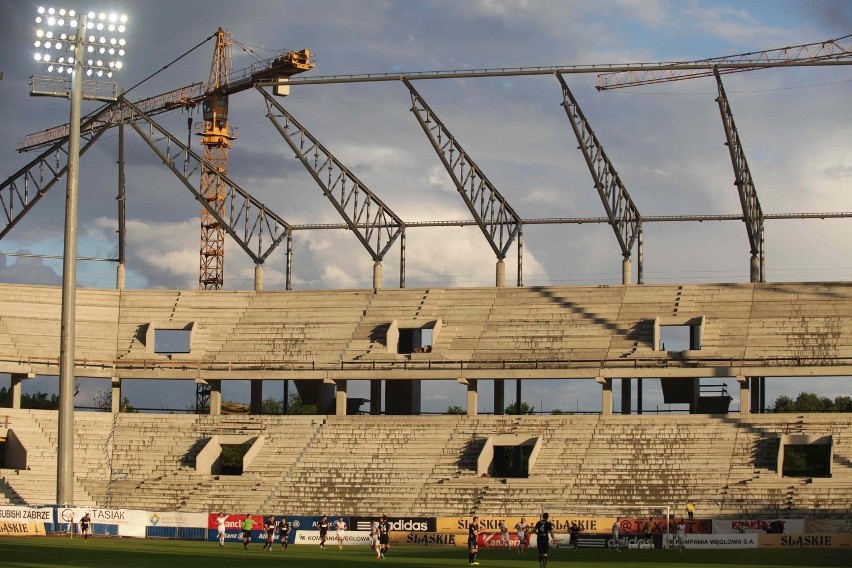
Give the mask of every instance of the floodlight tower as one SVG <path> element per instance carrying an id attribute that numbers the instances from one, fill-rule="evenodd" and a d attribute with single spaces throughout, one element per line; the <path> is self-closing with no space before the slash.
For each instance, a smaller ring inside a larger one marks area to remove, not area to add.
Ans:
<path id="1" fill-rule="evenodd" d="M 38 7 L 36 19 L 35 60 L 41 63 L 49 73 L 58 73 L 47 78 L 31 78 L 31 94 L 60 96 L 70 98 L 70 111 L 62 289 L 58 429 L 57 480 L 56 504 L 73 504 L 73 464 L 75 345 L 76 274 L 80 131 L 82 98 L 109 100 L 98 87 L 96 79 L 85 86 L 93 88 L 94 95 L 84 96 L 83 76 L 109 79 L 123 64 L 127 17 L 114 14 L 79 13 L 74 10 Z"/>

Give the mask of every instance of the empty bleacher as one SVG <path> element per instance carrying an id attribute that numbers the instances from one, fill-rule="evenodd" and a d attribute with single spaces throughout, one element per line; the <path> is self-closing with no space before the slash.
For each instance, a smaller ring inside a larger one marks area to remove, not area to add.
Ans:
<path id="1" fill-rule="evenodd" d="M 187 511 L 244 510 L 255 512 L 341 513 L 370 516 L 379 512 L 419 516 L 492 515 L 527 515 L 544 507 L 556 514 L 589 515 L 645 515 L 668 508 L 677 516 L 688 498 L 695 502 L 702 517 L 847 517 L 852 506 L 852 418 L 843 415 L 675 416 L 611 416 L 589 415 L 517 416 L 224 416 L 79 413 L 75 416 L 74 501 L 80 505 Z M 27 468 L 0 470 L 0 501 L 32 505 L 53 503 L 56 484 L 56 412 L 1 409 L 0 419 L 27 448 Z M 791 432 L 833 436 L 832 476 L 828 478 L 790 478 L 777 475 L 778 438 Z M 477 460 L 486 440 L 497 435 L 540 440 L 540 449 L 525 478 L 502 478 L 477 476 Z M 263 438 L 259 451 L 238 477 L 196 472 L 195 456 L 212 437 L 224 435 Z"/>

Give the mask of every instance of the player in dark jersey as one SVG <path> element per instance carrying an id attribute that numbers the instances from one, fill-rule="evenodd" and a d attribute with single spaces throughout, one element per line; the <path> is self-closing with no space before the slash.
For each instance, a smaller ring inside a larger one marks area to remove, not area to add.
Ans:
<path id="1" fill-rule="evenodd" d="M 323 515 L 319 523 L 320 541 L 320 546 L 323 550 L 325 547 L 325 543 L 327 538 L 327 534 L 329 526 L 329 522 L 327 516 Z"/>
<path id="2" fill-rule="evenodd" d="M 263 548 L 271 551 L 272 547 L 275 537 L 275 533 L 277 526 L 277 524 L 273 515 L 269 515 L 265 522 L 264 526 L 267 537 L 266 543 L 265 543 Z"/>
<path id="3" fill-rule="evenodd" d="M 539 554 L 539 564 L 540 568 L 546 568 L 548 557 L 549 547 L 551 540 L 554 544 L 557 542 L 553 534 L 554 526 L 549 520 L 549 515 L 545 511 L 542 515 L 540 520 L 535 525 L 533 531 L 537 537 L 537 546 Z"/>
<path id="4" fill-rule="evenodd" d="M 84 537 L 84 541 L 86 541 L 88 537 L 91 532 L 91 520 L 88 512 L 87 511 L 80 521 L 80 531 Z"/>
<path id="5" fill-rule="evenodd" d="M 282 517 L 278 524 L 278 528 L 281 545 L 282 550 L 286 550 L 287 549 L 290 531 L 290 525 L 283 516 Z"/>
<path id="6" fill-rule="evenodd" d="M 468 527 L 469 529 L 468 541 L 469 555 L 469 565 L 475 566 L 480 564 L 476 559 L 478 551 L 478 537 L 480 529 L 478 517 L 474 516 Z"/>
<path id="7" fill-rule="evenodd" d="M 384 558 L 386 553 L 389 548 L 389 542 L 390 524 L 387 518 L 387 516 L 383 515 L 378 525 L 379 535 L 379 553 L 381 558 Z"/>

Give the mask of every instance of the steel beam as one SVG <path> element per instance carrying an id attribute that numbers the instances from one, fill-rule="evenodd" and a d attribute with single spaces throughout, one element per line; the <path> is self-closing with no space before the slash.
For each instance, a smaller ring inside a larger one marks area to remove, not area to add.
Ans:
<path id="1" fill-rule="evenodd" d="M 276 100 L 267 91 L 258 87 L 267 104 L 267 116 L 311 175 L 348 226 L 376 262 L 380 262 L 404 229 L 405 223 L 393 211 L 327 149 Z"/>
<path id="2" fill-rule="evenodd" d="M 718 96 L 716 100 L 719 107 L 735 177 L 734 183 L 737 187 L 742 208 L 744 221 L 747 231 L 752 257 L 761 253 L 760 241 L 763 229 L 764 217 L 753 180 L 750 172 L 742 145 L 719 73 L 715 70 L 714 74 L 718 88 Z"/>
<path id="3" fill-rule="evenodd" d="M 262 264 L 265 260 L 291 231 L 291 225 L 225 175 L 216 171 L 214 166 L 192 151 L 187 146 L 148 116 L 132 103 L 124 101 L 130 110 L 129 124 L 161 159 L 164 163 L 248 255 L 257 264 Z M 204 198 L 190 181 L 190 177 L 205 168 L 210 170 L 222 184 L 225 206 L 221 209 L 228 216 L 222 215 Z M 179 170 L 177 164 L 186 163 L 186 174 Z M 142 128 L 139 123 L 143 123 L 147 129 Z M 270 242 L 266 246 L 264 240 Z"/>
<path id="4" fill-rule="evenodd" d="M 2 205 L 4 225 L 0 229 L 1 240 L 36 204 L 54 185 L 66 175 L 68 168 L 69 149 L 68 147 L 70 135 L 65 135 L 24 167 L 0 184 L 0 205 Z M 104 118 L 112 115 L 117 103 L 106 106 L 100 113 L 91 117 L 80 126 L 80 131 L 86 133 L 86 142 L 79 151 L 81 157 L 111 125 L 111 120 Z"/>
<path id="5" fill-rule="evenodd" d="M 624 258 L 630 258 L 632 247 L 641 229 L 642 218 L 619 176 L 593 131 L 562 75 L 557 74 L 563 93 L 563 106 L 570 122 L 607 215 L 610 224 L 614 231 Z"/>
<path id="6" fill-rule="evenodd" d="M 402 80 L 410 91 L 412 102 L 412 111 L 429 139 L 464 201 L 498 259 L 503 260 L 522 225 L 521 219 L 445 126 L 407 79 Z"/>

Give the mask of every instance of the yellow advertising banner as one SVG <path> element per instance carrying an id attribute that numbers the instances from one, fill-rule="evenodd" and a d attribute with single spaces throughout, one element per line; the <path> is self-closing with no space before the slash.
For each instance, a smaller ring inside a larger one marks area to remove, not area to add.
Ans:
<path id="1" fill-rule="evenodd" d="M 0 521 L 0 535 L 5 536 L 44 536 L 45 534 L 44 523 L 38 522 L 6 521 Z"/>
<path id="2" fill-rule="evenodd" d="M 759 539 L 758 544 L 760 548 L 852 548 L 852 534 L 842 533 L 801 534 L 759 534 Z"/>
<path id="3" fill-rule="evenodd" d="M 578 524 L 583 534 L 609 534 L 616 519 L 615 517 L 574 517 L 562 515 L 552 515 L 549 520 L 554 524 L 556 533 L 566 533 L 573 522 Z M 463 517 L 437 517 L 436 522 L 436 529 L 438 533 L 462 533 L 466 535 L 472 517 L 467 516 Z M 520 522 L 521 517 L 481 517 L 479 520 L 480 530 L 498 532 L 502 520 L 513 534 L 515 530 L 515 525 Z M 539 518 L 539 514 L 524 517 L 530 526 L 530 532 Z"/>
<path id="4" fill-rule="evenodd" d="M 454 534 L 423 532 L 391 532 L 389 536 L 391 544 L 407 544 L 431 546 L 467 547 L 467 534 L 463 533 Z"/>

